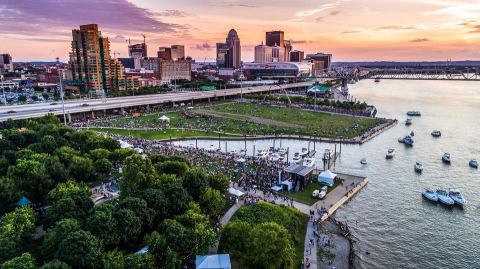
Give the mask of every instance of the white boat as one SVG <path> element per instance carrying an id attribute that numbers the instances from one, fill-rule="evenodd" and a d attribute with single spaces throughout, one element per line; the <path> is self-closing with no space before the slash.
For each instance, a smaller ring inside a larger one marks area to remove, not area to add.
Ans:
<path id="1" fill-rule="evenodd" d="M 334 151 L 330 149 L 326 149 L 323 156 L 323 160 L 327 160 L 326 161 L 333 157 Z"/>
<path id="2" fill-rule="evenodd" d="M 364 159 L 361 159 L 360 163 L 363 165 L 366 165 L 367 163 L 367 162 L 366 158 L 362 158 Z"/>
<path id="3" fill-rule="evenodd" d="M 447 164 L 450 164 L 451 162 L 451 155 L 449 153 L 445 153 L 442 157 L 442 161 Z"/>
<path id="4" fill-rule="evenodd" d="M 440 137 L 442 135 L 440 131 L 436 130 L 434 131 L 430 134 L 434 137 Z"/>
<path id="5" fill-rule="evenodd" d="M 389 159 L 393 158 L 395 154 L 395 150 L 391 148 L 387 150 L 386 158 Z"/>
<path id="6" fill-rule="evenodd" d="M 460 192 L 459 190 L 453 188 L 449 188 L 448 190 L 448 194 L 451 199 L 455 202 L 455 204 L 462 206 L 464 206 L 467 202 L 463 197 Z"/>
<path id="7" fill-rule="evenodd" d="M 469 166 L 473 168 L 478 168 L 478 164 L 477 160 L 472 160 L 469 162 Z"/>
<path id="8" fill-rule="evenodd" d="M 422 196 L 431 201 L 437 202 L 438 201 L 438 197 L 437 193 L 431 190 L 428 189 L 424 189 L 426 190 L 422 192 Z"/>
<path id="9" fill-rule="evenodd" d="M 300 155 L 300 153 L 295 153 L 292 160 L 295 164 L 299 164 L 301 163 L 303 159 Z"/>
<path id="10" fill-rule="evenodd" d="M 277 161 L 281 158 L 280 157 L 278 153 L 273 153 L 272 155 L 271 153 L 269 160 L 272 161 Z"/>
<path id="11" fill-rule="evenodd" d="M 302 148 L 301 152 L 298 154 L 302 157 L 303 157 L 307 156 L 309 152 L 307 148 Z"/>
<path id="12" fill-rule="evenodd" d="M 262 159 L 266 159 L 268 157 L 269 153 L 267 150 L 258 150 L 257 157 L 258 158 Z"/>
<path id="13" fill-rule="evenodd" d="M 303 159 L 303 166 L 310 167 L 314 167 L 315 163 L 315 158 L 314 158 L 307 157 Z"/>
<path id="14" fill-rule="evenodd" d="M 284 155 L 288 153 L 288 149 L 284 148 L 280 148 L 279 150 L 278 148 L 278 152 L 280 155 Z"/>
<path id="15" fill-rule="evenodd" d="M 405 122 L 405 126 L 406 124 L 407 126 L 412 124 L 413 122 L 414 121 L 410 118 L 407 118 Z"/>
<path id="16" fill-rule="evenodd" d="M 421 162 L 416 162 L 415 166 L 414 167 L 416 172 L 421 173 L 423 172 L 423 164 L 419 163 Z"/>
<path id="17" fill-rule="evenodd" d="M 208 151 L 212 152 L 217 150 L 217 149 L 214 145 L 210 145 L 207 149 L 207 151 Z"/>
<path id="18" fill-rule="evenodd" d="M 454 201 L 450 196 L 449 198 L 448 192 L 442 189 L 438 189 L 436 192 L 436 193 L 438 197 L 438 201 L 443 204 L 446 205 L 450 206 L 454 205 L 455 202 Z"/>

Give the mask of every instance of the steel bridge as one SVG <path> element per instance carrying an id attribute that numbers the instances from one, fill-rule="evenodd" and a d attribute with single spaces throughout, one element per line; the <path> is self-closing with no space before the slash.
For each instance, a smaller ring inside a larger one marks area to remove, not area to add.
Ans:
<path id="1" fill-rule="evenodd" d="M 357 81 L 361 79 L 391 79 L 414 80 L 450 80 L 473 81 L 480 81 L 480 67 L 421 67 L 417 68 L 413 67 L 403 68 L 373 68 L 351 67 L 336 67 L 316 73 L 318 78 L 323 78 L 340 79 L 345 83 L 353 80 Z"/>

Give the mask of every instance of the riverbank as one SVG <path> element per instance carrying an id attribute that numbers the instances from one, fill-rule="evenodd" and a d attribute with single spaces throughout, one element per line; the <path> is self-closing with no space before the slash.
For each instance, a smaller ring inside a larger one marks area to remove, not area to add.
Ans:
<path id="1" fill-rule="evenodd" d="M 354 242 L 351 233 L 346 225 L 333 219 L 326 220 L 320 223 L 317 230 L 318 234 L 318 243 L 320 247 L 317 251 L 317 269 L 328 269 L 332 268 L 339 269 L 347 269 L 354 268 L 355 258 Z"/>

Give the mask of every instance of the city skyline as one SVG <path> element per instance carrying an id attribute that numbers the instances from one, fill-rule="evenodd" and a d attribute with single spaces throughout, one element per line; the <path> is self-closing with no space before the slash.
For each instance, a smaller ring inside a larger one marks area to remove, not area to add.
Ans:
<path id="1" fill-rule="evenodd" d="M 224 41 L 227 30 L 235 28 L 242 40 L 242 61 L 253 61 L 254 46 L 261 44 L 267 31 L 283 30 L 295 49 L 306 53 L 327 52 L 335 55 L 335 61 L 373 61 L 384 60 L 407 61 L 438 60 L 476 60 L 480 58 L 480 1 L 391 0 L 386 3 L 371 0 L 359 1 L 338 0 L 330 1 L 299 0 L 293 4 L 289 1 L 237 1 L 233 0 L 215 1 L 204 1 L 182 0 L 159 3 L 152 0 L 113 0 L 108 2 L 88 0 L 82 2 L 45 0 L 21 2 L 6 0 L 0 6 L 0 52 L 11 54 L 15 61 L 53 60 L 58 56 L 63 62 L 68 59 L 70 31 L 78 25 L 96 23 L 102 28 L 102 34 L 110 39 L 112 52 L 119 52 L 121 57 L 128 57 L 128 39 L 139 44 L 143 39 L 142 34 L 146 35 L 147 44 L 151 49 L 148 56 L 154 56 L 158 47 L 174 44 L 185 44 L 185 54 L 199 60 L 215 61 L 215 44 Z M 75 14 L 67 13 L 75 9 Z"/>

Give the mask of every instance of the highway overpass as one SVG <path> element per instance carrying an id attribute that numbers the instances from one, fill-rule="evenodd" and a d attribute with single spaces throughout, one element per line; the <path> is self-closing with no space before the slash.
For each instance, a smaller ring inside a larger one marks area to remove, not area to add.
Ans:
<path id="1" fill-rule="evenodd" d="M 280 85 L 271 85 L 240 88 L 221 90 L 167 93 L 163 94 L 145 95 L 122 97 L 99 99 L 81 99 L 65 101 L 65 113 L 69 119 L 72 115 L 83 113 L 93 113 L 97 111 L 118 110 L 126 108 L 149 106 L 165 104 L 164 105 L 185 103 L 208 100 L 212 98 L 220 98 L 236 96 L 243 94 L 269 92 L 276 92 L 288 89 L 307 87 L 315 82 L 303 82 L 301 83 L 296 83 Z M 13 105 L 0 107 L 0 123 L 9 119 L 16 120 L 41 117 L 48 114 L 61 115 L 63 114 L 62 102 L 56 102 L 54 103 L 43 103 L 20 105 Z"/>

